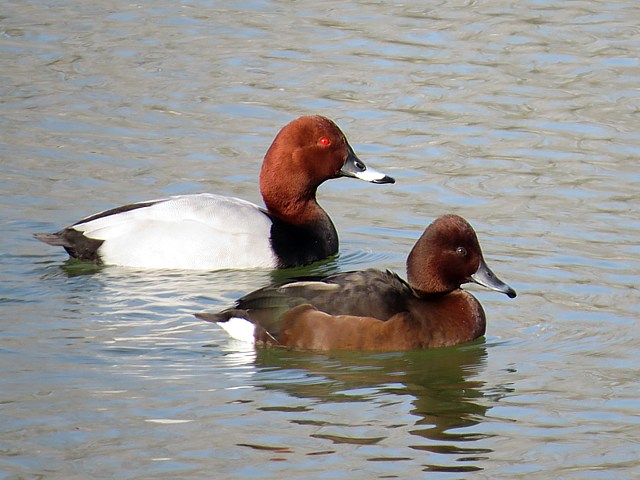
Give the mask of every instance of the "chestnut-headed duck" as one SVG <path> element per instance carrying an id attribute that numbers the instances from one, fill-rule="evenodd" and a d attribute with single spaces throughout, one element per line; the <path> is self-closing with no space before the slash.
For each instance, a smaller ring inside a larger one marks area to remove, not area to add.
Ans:
<path id="1" fill-rule="evenodd" d="M 448 346 L 467 342 L 484 335 L 486 324 L 485 314 L 478 300 L 460 287 L 463 283 L 474 282 L 513 298 L 517 293 L 497 277 L 486 264 L 475 232 L 467 221 L 456 215 L 445 215 L 428 226 L 411 251 L 407 260 L 407 282 L 391 271 L 369 270 L 341 273 L 318 279 L 306 278 L 259 289 L 238 300 L 233 307 L 218 313 L 195 314 L 198 318 L 217 323 L 235 338 L 257 344 L 314 350 L 360 350 L 391 351 L 412 350 Z"/>
<path id="2" fill-rule="evenodd" d="M 393 178 L 367 167 L 356 155 L 343 133 L 333 121 L 321 116 L 305 116 L 292 121 L 279 132 L 265 156 L 260 175 L 260 188 L 266 209 L 237 198 L 207 193 L 177 196 L 126 205 L 89 216 L 54 234 L 35 234 L 36 238 L 50 245 L 63 247 L 73 257 L 102 264 L 149 268 L 166 268 L 207 270 L 257 268 L 283 268 L 309 264 L 338 252 L 338 235 L 330 217 L 316 202 L 316 190 L 325 180 L 343 177 L 352 177 L 375 183 L 395 183 Z"/>

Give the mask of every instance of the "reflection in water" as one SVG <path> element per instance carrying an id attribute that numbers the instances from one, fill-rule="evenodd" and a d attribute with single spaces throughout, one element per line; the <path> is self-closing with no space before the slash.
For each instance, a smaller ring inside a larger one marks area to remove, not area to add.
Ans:
<path id="1" fill-rule="evenodd" d="M 201 270 L 197 271 L 173 269 L 139 269 L 128 267 L 101 265 L 91 262 L 70 258 L 65 259 L 63 263 L 59 265 L 59 271 L 48 272 L 50 277 L 62 273 L 70 277 L 103 273 L 107 274 L 111 273 L 120 278 L 123 273 L 135 274 L 141 277 L 161 275 L 180 277 L 187 275 L 191 277 L 199 277 L 216 275 L 220 278 L 228 277 L 235 278 L 239 276 L 245 278 L 260 274 L 269 274 L 271 283 L 282 282 L 294 277 L 311 275 L 324 276 L 339 272 L 338 254 L 310 265 L 285 269 L 273 270 L 250 269 L 242 270 L 220 270 L 208 272 Z M 370 262 L 376 258 L 367 252 L 353 252 L 349 257 L 354 259 L 349 265 L 358 265 L 358 258 L 362 262 Z M 58 265 L 53 261 L 39 262 L 43 265 Z"/>
<path id="2" fill-rule="evenodd" d="M 256 352 L 256 366 L 262 370 L 255 383 L 268 390 L 281 390 L 294 397 L 314 400 L 320 405 L 349 402 L 354 403 L 353 415 L 361 405 L 379 402 L 393 410 L 399 418 L 390 418 L 386 429 L 397 430 L 404 418 L 402 409 L 397 407 L 400 397 L 411 396 L 410 418 L 417 417 L 413 424 L 406 424 L 407 432 L 420 438 L 420 443 L 411 442 L 407 445 L 410 449 L 435 455 L 417 458 L 427 471 L 448 471 L 463 472 L 481 469 L 472 463 L 490 454 L 493 450 L 479 446 L 469 446 L 469 442 L 477 442 L 487 437 L 472 428 L 481 423 L 488 407 L 484 401 L 483 383 L 473 379 L 484 369 L 487 353 L 483 340 L 457 347 L 397 353 L 367 354 L 360 352 L 341 352 L 325 354 L 261 348 Z M 297 417 L 289 421 L 295 424 L 337 428 L 341 433 L 345 427 L 357 426 L 350 417 L 347 424 L 305 418 L 313 416 L 313 406 L 295 410 Z M 348 443 L 356 445 L 384 444 L 385 436 L 354 436 L 321 432 L 310 435 L 328 440 L 334 443 Z M 282 370 L 302 370 L 304 375 L 283 374 Z M 369 458 L 376 461 L 398 461 L 395 457 Z M 451 464 L 451 456 L 464 465 Z"/>
<path id="3" fill-rule="evenodd" d="M 90 284 L 100 291 L 99 299 L 102 295 L 115 296 L 124 295 L 128 297 L 146 296 L 151 304 L 166 303 L 174 307 L 180 304 L 186 299 L 198 300 L 191 308 L 190 313 L 208 308 L 219 309 L 230 305 L 237 297 L 270 284 L 283 282 L 300 276 L 326 276 L 339 272 L 338 258 L 335 256 L 309 266 L 277 270 L 267 270 L 261 269 L 204 271 L 148 269 L 141 270 L 127 267 L 99 265 L 75 259 L 67 259 L 60 265 L 50 262 L 42 262 L 41 280 L 51 280 L 61 276 L 69 279 L 85 276 L 92 276 Z M 214 307 L 206 307 L 211 303 Z"/>

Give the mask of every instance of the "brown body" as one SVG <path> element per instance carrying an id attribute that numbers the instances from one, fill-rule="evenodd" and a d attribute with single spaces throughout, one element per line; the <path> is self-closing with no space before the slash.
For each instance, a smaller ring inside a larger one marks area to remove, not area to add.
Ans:
<path id="1" fill-rule="evenodd" d="M 479 302 L 469 293 L 459 290 L 430 301 L 427 309 L 419 309 L 421 301 L 416 301 L 417 305 L 409 311 L 396 314 L 385 321 L 370 317 L 342 315 L 333 316 L 317 310 L 312 306 L 307 304 L 296 307 L 285 314 L 282 320 L 279 343 L 291 348 L 315 350 L 350 350 L 395 351 L 413 350 L 449 346 L 467 342 L 484 335 L 486 325 L 484 312 Z"/>
<path id="2" fill-rule="evenodd" d="M 235 330 L 236 321 L 253 323 L 253 341 L 258 344 L 310 350 L 355 350 L 392 351 L 413 350 L 449 346 L 464 343 L 484 335 L 486 327 L 485 313 L 475 296 L 459 288 L 461 284 L 473 281 L 514 298 L 517 292 L 497 278 L 485 263 L 475 232 L 465 220 L 455 215 L 446 215 L 433 222 L 425 231 L 412 250 L 407 261 L 408 282 L 392 272 L 370 269 L 366 271 L 341 273 L 322 278 L 288 282 L 259 289 L 238 300 L 233 308 L 214 314 L 197 314 L 199 318 L 218 323 L 239 339 L 241 330 Z"/>

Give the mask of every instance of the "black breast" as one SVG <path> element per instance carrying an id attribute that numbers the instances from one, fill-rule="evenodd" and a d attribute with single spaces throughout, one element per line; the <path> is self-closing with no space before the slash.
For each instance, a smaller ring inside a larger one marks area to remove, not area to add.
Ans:
<path id="1" fill-rule="evenodd" d="M 270 239 L 273 250 L 278 259 L 278 267 L 283 268 L 306 265 L 325 258 L 337 253 L 339 244 L 336 229 L 327 215 L 323 220 L 306 225 L 292 225 L 272 217 L 270 217 L 273 222 L 270 234 Z"/>

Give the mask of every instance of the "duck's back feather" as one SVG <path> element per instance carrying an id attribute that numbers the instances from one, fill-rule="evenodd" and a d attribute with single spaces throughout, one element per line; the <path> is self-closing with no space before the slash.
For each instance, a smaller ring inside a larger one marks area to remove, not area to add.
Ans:
<path id="1" fill-rule="evenodd" d="M 260 326 L 276 338 L 279 336 L 282 317 L 291 309 L 300 305 L 308 304 L 323 312 L 333 315 L 347 315 L 373 317 L 383 321 L 400 312 L 407 310 L 410 299 L 416 298 L 416 294 L 410 286 L 394 272 L 370 269 L 366 271 L 341 273 L 326 277 L 306 277 L 301 280 L 282 283 L 257 290 L 239 299 L 233 307 L 216 314 L 197 314 L 199 318 L 214 322 L 224 322 L 231 318 L 245 318 Z"/>

